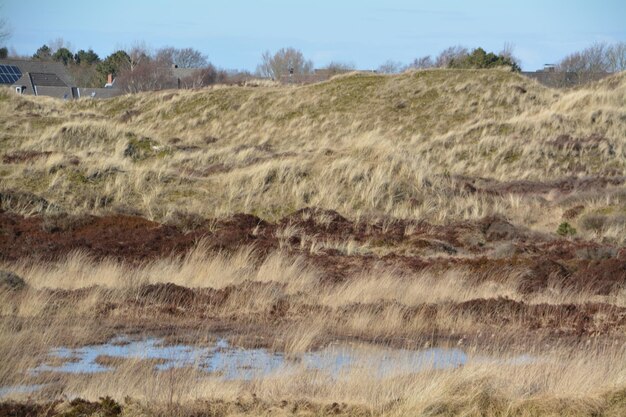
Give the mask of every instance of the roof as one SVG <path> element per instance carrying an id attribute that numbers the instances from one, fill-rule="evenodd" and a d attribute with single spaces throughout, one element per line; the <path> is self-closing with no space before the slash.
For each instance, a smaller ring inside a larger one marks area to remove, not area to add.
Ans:
<path id="1" fill-rule="evenodd" d="M 65 86 L 70 86 L 74 85 L 74 81 L 64 65 L 62 63 L 53 61 L 25 60 L 21 59 L 0 59 L 0 65 L 15 66 L 19 68 L 22 74 L 27 73 L 33 74 L 37 73 L 54 74 L 62 81 Z"/>
<path id="2" fill-rule="evenodd" d="M 30 79 L 29 73 L 22 73 L 21 77 L 16 81 L 12 84 L 14 85 L 29 86 L 33 87 Z"/>
<path id="3" fill-rule="evenodd" d="M 12 84 L 20 78 L 22 74 L 18 67 L 9 65 L 0 65 L 0 84 Z"/>
<path id="4" fill-rule="evenodd" d="M 52 73 L 38 73 L 32 72 L 34 73 L 30 73 L 31 79 L 35 86 L 48 86 L 67 87 L 67 84 L 62 81 L 56 74 Z"/>
<path id="5" fill-rule="evenodd" d="M 53 97 L 61 99 L 70 99 L 74 97 L 74 95 L 71 87 L 63 86 L 36 86 L 38 96 L 46 96 Z"/>

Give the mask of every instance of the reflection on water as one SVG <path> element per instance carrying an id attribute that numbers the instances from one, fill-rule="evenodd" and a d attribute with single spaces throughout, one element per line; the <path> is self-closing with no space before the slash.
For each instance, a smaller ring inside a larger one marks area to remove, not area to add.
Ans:
<path id="1" fill-rule="evenodd" d="M 296 358 L 287 358 L 282 352 L 275 352 L 265 349 L 244 349 L 230 346 L 226 340 L 220 339 L 211 347 L 201 347 L 186 345 L 165 345 L 162 340 L 153 338 L 135 341 L 117 338 L 108 343 L 73 349 L 67 348 L 55 348 L 50 351 L 50 356 L 57 359 L 68 359 L 60 365 L 49 365 L 45 364 L 31 370 L 32 373 L 49 372 L 76 373 L 94 373 L 110 371 L 112 367 L 98 362 L 98 357 L 141 360 L 145 359 L 160 360 L 155 369 L 160 370 L 190 366 L 197 367 L 208 372 L 217 373 L 226 379 L 248 379 L 265 376 L 277 371 L 287 371 L 292 368 L 325 371 L 336 377 L 346 370 L 363 369 L 379 376 L 384 376 L 398 372 L 409 373 L 427 369 L 441 369 L 461 366 L 466 362 L 467 358 L 464 352 L 458 349 L 443 349 L 437 348 L 417 351 L 386 348 L 365 348 L 346 345 L 330 346 L 318 351 L 305 353 Z"/>
<path id="2" fill-rule="evenodd" d="M 73 348 L 62 347 L 51 349 L 48 357 L 49 363 L 29 370 L 29 374 L 35 377 L 45 372 L 60 373 L 89 374 L 113 371 L 116 363 L 126 360 L 152 360 L 156 371 L 186 367 L 193 367 L 227 380 L 247 380 L 255 378 L 270 376 L 274 373 L 284 373 L 304 371 L 319 371 L 338 379 L 349 372 L 363 371 L 376 378 L 415 373 L 427 370 L 453 369 L 469 363 L 467 354 L 459 349 L 436 348 L 421 350 L 396 349 L 376 346 L 350 345 L 331 345 L 321 350 L 288 357 L 282 353 L 264 349 L 248 349 L 231 346 L 222 338 L 210 346 L 166 345 L 162 339 L 150 338 L 140 340 L 118 337 L 105 344 Z M 526 355 L 505 359 L 473 355 L 470 363 L 484 363 L 518 365 L 530 363 L 537 359 Z M 13 394 L 33 394 L 45 385 L 17 385 L 0 388 L 0 398 Z"/>

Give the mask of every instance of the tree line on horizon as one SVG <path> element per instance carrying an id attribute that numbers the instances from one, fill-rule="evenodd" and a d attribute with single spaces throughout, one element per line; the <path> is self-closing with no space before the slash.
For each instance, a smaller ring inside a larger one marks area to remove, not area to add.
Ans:
<path id="1" fill-rule="evenodd" d="M 129 92 L 146 91 L 180 87 L 187 88 L 196 88 L 218 83 L 238 83 L 254 77 L 282 80 L 290 76 L 300 77 L 315 73 L 314 64 L 300 50 L 293 48 L 283 48 L 273 53 L 269 51 L 264 52 L 255 73 L 244 71 L 228 71 L 218 68 L 211 63 L 206 55 L 193 48 L 177 48 L 168 46 L 152 50 L 142 43 L 136 44 L 130 48 L 120 49 L 103 58 L 91 49 L 74 51 L 70 44 L 60 38 L 40 46 L 30 58 L 43 61 L 56 61 L 66 66 L 78 85 L 86 87 L 103 87 L 108 80 L 109 73 L 115 78 L 117 86 Z M 521 72 L 520 60 L 514 55 L 512 45 L 507 44 L 497 53 L 487 51 L 480 47 L 471 50 L 462 46 L 454 46 L 444 49 L 435 58 L 429 55 L 417 58 L 408 64 L 389 60 L 380 65 L 375 71 L 379 73 L 392 74 L 414 69 L 444 68 L 463 69 L 475 69 L 507 67 L 516 72 Z M 589 47 L 571 54 L 558 61 L 553 70 L 563 72 L 617 72 L 626 70 L 626 41 L 612 44 L 594 43 Z M 354 70 L 355 66 L 350 63 L 334 61 L 322 68 L 326 77 Z M 173 68 L 187 68 L 181 84 L 176 85 Z M 1 47 L 0 58 L 17 57 L 16 53 L 10 54 L 6 47 Z M 9 38 L 9 32 L 0 27 L 0 42 Z"/>

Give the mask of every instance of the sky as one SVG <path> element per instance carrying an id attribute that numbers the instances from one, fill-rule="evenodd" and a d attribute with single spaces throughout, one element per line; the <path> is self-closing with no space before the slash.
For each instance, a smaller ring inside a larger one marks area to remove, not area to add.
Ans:
<path id="1" fill-rule="evenodd" d="M 521 61 L 523 70 L 533 71 L 596 42 L 626 41 L 626 0 L 435 0 L 425 1 L 393 0 L 381 1 L 359 0 L 219 0 L 107 0 L 98 2 L 90 0 L 0 0 L 0 16 L 6 20 L 11 31 L 7 45 L 23 55 L 31 55 L 42 45 L 59 38 L 69 42 L 74 50 L 91 48 L 103 58 L 114 51 L 142 43 L 153 49 L 165 46 L 192 47 L 204 53 L 215 66 L 226 69 L 242 69 L 254 71 L 265 50 L 275 51 L 283 47 L 296 47 L 319 68 L 333 61 L 349 63 L 360 69 L 374 69 L 389 59 L 406 64 L 418 57 L 428 55 L 435 56 L 444 48 L 457 45 L 497 52 L 507 43 L 514 45 L 514 53 Z"/>

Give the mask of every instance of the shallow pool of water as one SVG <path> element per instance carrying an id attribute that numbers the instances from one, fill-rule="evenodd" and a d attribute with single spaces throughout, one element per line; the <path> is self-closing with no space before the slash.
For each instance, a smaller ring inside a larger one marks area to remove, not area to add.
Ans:
<path id="1" fill-rule="evenodd" d="M 364 369 L 380 377 L 396 373 L 408 373 L 417 372 L 427 369 L 441 369 L 457 367 L 467 362 L 467 356 L 462 350 L 436 348 L 416 351 L 410 350 L 373 347 L 362 347 L 347 345 L 332 345 L 318 351 L 305 353 L 294 358 L 286 357 L 283 353 L 262 349 L 247 349 L 230 346 L 226 340 L 220 339 L 213 346 L 201 347 L 186 345 L 165 345 L 161 339 L 151 338 L 140 340 L 131 340 L 124 338 L 116 338 L 105 344 L 88 346 L 72 349 L 63 347 L 52 349 L 49 353 L 50 358 L 57 362 L 61 359 L 61 363 L 57 365 L 45 364 L 30 370 L 31 374 L 46 372 L 73 373 L 96 373 L 110 371 L 114 368 L 98 358 L 116 359 L 159 360 L 154 369 L 161 370 L 191 366 L 220 375 L 226 379 L 247 379 L 266 376 L 274 372 L 285 371 L 292 368 L 327 372 L 334 376 L 338 376 L 343 372 L 358 369 Z"/>
<path id="2" fill-rule="evenodd" d="M 308 371 L 318 371 L 339 379 L 353 371 L 364 371 L 374 378 L 379 378 L 416 373 L 428 370 L 453 369 L 470 363 L 477 364 L 481 363 L 519 365 L 537 361 L 532 356 L 523 355 L 504 359 L 478 355 L 468 356 L 463 350 L 455 348 L 435 348 L 420 350 L 412 350 L 366 345 L 335 344 L 317 351 L 291 356 L 265 349 L 248 349 L 232 346 L 222 338 L 209 346 L 171 345 L 158 338 L 134 339 L 122 336 L 115 338 L 104 344 L 74 348 L 60 347 L 51 349 L 43 364 L 27 371 L 33 378 L 43 373 L 90 374 L 109 372 L 126 360 L 152 360 L 156 372 L 174 368 L 193 367 L 227 380 L 246 380 L 270 376 L 274 373 L 282 373 Z M 45 385 L 0 386 L 0 398 L 12 395 L 29 395 L 41 390 Z"/>

